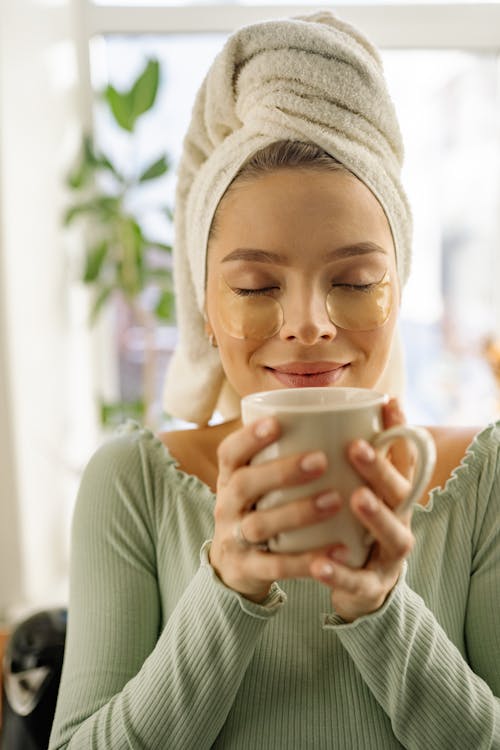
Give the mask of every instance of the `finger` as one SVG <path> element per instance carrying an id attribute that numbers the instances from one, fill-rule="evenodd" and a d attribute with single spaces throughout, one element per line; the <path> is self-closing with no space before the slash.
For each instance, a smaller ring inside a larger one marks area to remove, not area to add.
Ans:
<path id="1" fill-rule="evenodd" d="M 235 471 L 226 486 L 229 491 L 226 506 L 228 512 L 234 514 L 240 514 L 248 512 L 263 496 L 276 489 L 303 484 L 318 478 L 326 470 L 327 460 L 322 450 L 310 453 L 304 453 L 264 462 L 257 465 L 242 467 Z"/>
<path id="2" fill-rule="evenodd" d="M 411 441 L 401 438 L 392 443 L 389 453 L 390 459 L 393 464 L 404 477 L 411 478 L 416 461 L 416 449 Z M 383 420 L 385 429 L 392 427 L 406 424 L 406 419 L 397 399 L 393 398 L 383 407 Z"/>
<path id="3" fill-rule="evenodd" d="M 356 440 L 348 446 L 348 457 L 357 471 L 378 496 L 382 498 L 391 508 L 395 508 L 405 501 L 410 491 L 410 483 L 391 462 L 387 457 L 376 451 L 370 444 L 363 440 Z"/>
<path id="4" fill-rule="evenodd" d="M 342 506 L 342 498 L 337 491 L 331 490 L 312 497 L 302 498 L 274 508 L 252 511 L 241 521 L 244 536 L 250 543 L 254 544 L 266 542 L 281 533 L 316 524 L 336 514 Z"/>
<path id="5" fill-rule="evenodd" d="M 351 622 L 361 616 L 378 610 L 385 601 L 397 578 L 398 573 L 397 568 L 389 573 L 368 568 L 354 569 L 329 559 L 321 557 L 316 559 L 311 566 L 310 570 L 312 577 L 328 586 L 331 590 L 332 603 L 335 609 L 346 622 Z"/>
<path id="6" fill-rule="evenodd" d="M 247 556 L 244 565 L 251 569 L 252 578 L 265 582 L 310 577 L 310 570 L 314 557 L 313 553 L 297 553 L 293 554 L 261 552 L 257 550 L 251 550 Z"/>
<path id="7" fill-rule="evenodd" d="M 414 538 L 409 526 L 409 518 L 404 520 L 399 517 L 389 508 L 366 486 L 355 491 L 351 498 L 351 507 L 356 515 L 371 534 L 375 541 L 379 544 L 381 553 L 380 559 L 392 563 L 400 561 L 409 555 L 413 547 Z"/>
<path id="8" fill-rule="evenodd" d="M 372 591 L 377 582 L 375 573 L 371 570 L 351 568 L 343 564 L 331 559 L 323 557 L 317 557 L 311 564 L 310 571 L 312 576 L 319 579 L 333 588 L 340 589 L 349 594 L 358 597 L 365 596 Z"/>
<path id="9" fill-rule="evenodd" d="M 217 454 L 219 471 L 218 476 L 218 486 L 225 486 L 236 469 L 247 464 L 258 452 L 278 438 L 280 433 L 280 426 L 278 421 L 272 417 L 258 420 L 235 431 L 225 438 L 219 445 Z"/>

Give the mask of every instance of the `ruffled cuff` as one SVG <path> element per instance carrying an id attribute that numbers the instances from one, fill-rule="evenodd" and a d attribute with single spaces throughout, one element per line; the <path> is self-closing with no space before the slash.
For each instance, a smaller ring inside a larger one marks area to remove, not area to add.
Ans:
<path id="1" fill-rule="evenodd" d="M 236 598 L 242 610 L 247 614 L 253 617 L 261 619 L 266 619 L 276 614 L 283 606 L 287 600 L 287 595 L 279 586 L 276 582 L 273 583 L 267 596 L 262 603 L 253 602 L 242 595 L 226 586 L 217 575 L 210 562 L 209 557 L 209 552 L 212 540 L 206 540 L 202 546 L 200 552 L 201 567 L 206 568 L 213 584 Z"/>

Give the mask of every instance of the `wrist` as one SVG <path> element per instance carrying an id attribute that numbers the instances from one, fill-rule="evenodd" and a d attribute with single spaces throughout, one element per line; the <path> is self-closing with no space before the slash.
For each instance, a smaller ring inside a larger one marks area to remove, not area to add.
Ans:
<path id="1" fill-rule="evenodd" d="M 217 556 L 214 552 L 212 543 L 207 551 L 208 561 L 219 581 L 225 586 L 246 599 L 257 604 L 265 604 L 271 593 L 272 586 L 272 582 L 270 582 L 255 588 L 246 584 L 241 581 L 227 579 L 223 574 L 217 562 Z"/>

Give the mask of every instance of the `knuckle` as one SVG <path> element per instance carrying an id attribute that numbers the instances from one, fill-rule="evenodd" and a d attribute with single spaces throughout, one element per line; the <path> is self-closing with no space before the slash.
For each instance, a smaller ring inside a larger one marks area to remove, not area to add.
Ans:
<path id="1" fill-rule="evenodd" d="M 217 452 L 216 452 L 218 463 L 220 467 L 230 467 L 232 464 L 231 458 L 231 453 L 229 444 L 227 440 L 220 442 L 217 448 Z"/>
<path id="2" fill-rule="evenodd" d="M 250 541 L 258 542 L 266 538 L 265 522 L 260 513 L 253 513 L 248 515 L 245 524 L 245 537 Z"/>
<path id="3" fill-rule="evenodd" d="M 363 598 L 368 606 L 372 609 L 375 605 L 379 604 L 381 599 L 385 598 L 386 591 L 380 580 L 375 583 L 372 582 L 369 586 L 365 585 L 362 590 L 358 592 L 359 596 Z"/>
<path id="4" fill-rule="evenodd" d="M 389 484 L 394 477 L 394 475 L 397 470 L 388 458 L 380 456 L 377 460 L 378 461 L 377 468 L 380 478 L 384 483 Z"/>
<path id="5" fill-rule="evenodd" d="M 287 522 L 292 526 L 300 526 L 311 519 L 316 517 L 317 513 L 317 509 L 316 509 L 313 501 L 298 500 L 289 504 L 287 510 Z"/>
<path id="6" fill-rule="evenodd" d="M 290 484 L 291 479 L 290 474 L 290 468 L 288 462 L 284 463 L 280 462 L 276 467 L 275 471 L 273 471 L 276 481 L 277 485 L 286 485 Z"/>
<path id="7" fill-rule="evenodd" d="M 414 544 L 414 539 L 413 535 L 409 534 L 403 538 L 398 541 L 395 546 L 395 550 L 397 557 L 403 558 L 409 555 L 413 548 Z"/>
<path id="8" fill-rule="evenodd" d="M 231 492 L 236 498 L 240 499 L 245 497 L 245 488 L 247 487 L 248 483 L 247 479 L 243 470 L 234 473 L 231 477 Z"/>
<path id="9" fill-rule="evenodd" d="M 221 522 L 224 516 L 224 508 L 222 503 L 218 502 L 217 502 L 214 508 L 214 519 L 216 523 L 217 523 Z"/>
<path id="10" fill-rule="evenodd" d="M 344 588 L 354 597 L 359 598 L 361 597 L 366 598 L 368 593 L 366 590 L 365 586 L 355 579 L 346 580 Z"/>
<path id="11" fill-rule="evenodd" d="M 318 518 L 323 518 L 326 512 L 327 512 L 331 509 L 323 509 L 318 506 L 314 498 L 309 498 L 307 501 L 302 503 L 301 506 L 300 518 L 301 522 L 315 522 Z"/>

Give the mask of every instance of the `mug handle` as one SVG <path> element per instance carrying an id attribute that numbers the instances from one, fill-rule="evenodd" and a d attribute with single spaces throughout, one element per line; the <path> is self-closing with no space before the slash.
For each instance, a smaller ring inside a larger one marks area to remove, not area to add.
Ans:
<path id="1" fill-rule="evenodd" d="M 414 477 L 409 495 L 395 511 L 398 515 L 404 513 L 412 504 L 418 500 L 431 478 L 436 462 L 436 450 L 433 438 L 425 428 L 406 425 L 402 425 L 389 428 L 378 434 L 371 442 L 374 448 L 381 449 L 382 455 L 386 455 L 392 443 L 399 438 L 409 439 L 415 445 L 417 452 L 417 461 Z"/>

